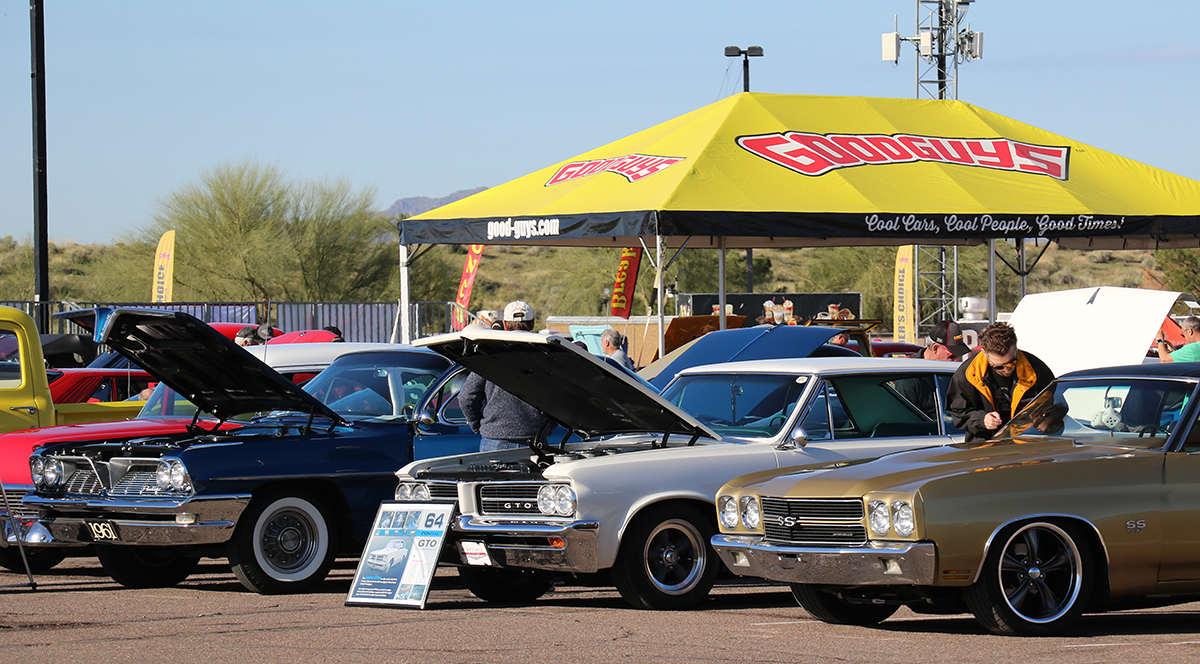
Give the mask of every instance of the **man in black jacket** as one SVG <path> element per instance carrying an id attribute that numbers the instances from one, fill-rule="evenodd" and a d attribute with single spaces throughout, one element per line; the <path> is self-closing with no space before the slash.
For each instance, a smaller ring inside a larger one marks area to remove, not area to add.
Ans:
<path id="1" fill-rule="evenodd" d="M 967 441 L 987 440 L 1054 380 L 1053 372 L 1036 356 L 1018 349 L 1015 331 L 1010 325 L 1000 322 L 991 325 L 980 334 L 981 351 L 960 366 L 952 379 L 947 392 L 947 410 L 956 426 L 965 431 Z"/>
<path id="2" fill-rule="evenodd" d="M 522 447 L 532 441 L 547 418 L 535 409 L 508 392 L 472 373 L 467 378 L 460 392 L 459 403 L 472 430 L 481 435 L 480 452 Z M 522 301 L 515 301 L 506 305 L 503 316 L 503 326 L 505 330 L 533 331 L 535 316 L 529 304 Z"/>

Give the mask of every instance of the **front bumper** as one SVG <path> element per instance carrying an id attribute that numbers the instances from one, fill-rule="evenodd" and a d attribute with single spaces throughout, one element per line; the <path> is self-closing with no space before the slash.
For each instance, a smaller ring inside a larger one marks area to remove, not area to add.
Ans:
<path id="1" fill-rule="evenodd" d="M 24 536 L 24 543 L 55 546 L 98 543 L 129 545 L 194 545 L 223 543 L 230 539 L 238 518 L 250 501 L 249 493 L 211 496 L 194 496 L 186 499 L 120 500 L 97 498 L 50 498 L 28 494 L 23 501 L 26 508 L 35 508 L 42 515 Z"/>
<path id="2" fill-rule="evenodd" d="M 459 515 L 451 527 L 457 542 L 481 542 L 486 548 L 493 566 L 524 568 L 565 572 L 590 573 L 598 571 L 597 543 L 599 522 L 594 521 L 549 522 L 537 521 L 492 519 L 469 515 Z M 464 563 L 468 562 L 464 555 Z"/>
<path id="3" fill-rule="evenodd" d="M 788 583 L 856 586 L 860 585 L 921 586 L 933 585 L 936 575 L 936 546 L 927 542 L 874 542 L 868 547 L 845 547 L 791 546 L 765 543 L 761 537 L 717 534 L 711 540 L 712 546 L 729 569 L 738 575 L 759 577 Z"/>

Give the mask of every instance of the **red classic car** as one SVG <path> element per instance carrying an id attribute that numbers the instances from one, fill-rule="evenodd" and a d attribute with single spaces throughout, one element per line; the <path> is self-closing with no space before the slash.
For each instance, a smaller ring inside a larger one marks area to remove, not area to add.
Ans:
<path id="1" fill-rule="evenodd" d="M 151 387 L 157 381 L 144 371 L 135 369 L 93 368 L 47 369 L 47 377 L 53 402 L 59 403 L 111 402 L 116 401 L 135 400 L 144 389 Z"/>

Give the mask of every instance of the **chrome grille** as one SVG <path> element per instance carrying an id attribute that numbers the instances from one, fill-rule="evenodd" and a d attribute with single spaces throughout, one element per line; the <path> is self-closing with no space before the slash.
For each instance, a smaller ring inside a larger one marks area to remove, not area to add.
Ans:
<path id="1" fill-rule="evenodd" d="M 101 494 L 103 487 L 96 473 L 90 468 L 75 470 L 68 479 L 64 486 L 64 492 L 71 494 L 76 494 L 97 495 Z"/>
<path id="2" fill-rule="evenodd" d="M 457 500 L 458 496 L 457 483 L 449 482 L 427 482 L 426 484 L 431 498 L 441 500 Z"/>
<path id="3" fill-rule="evenodd" d="M 3 493 L 10 508 L 13 516 L 33 518 L 37 516 L 37 510 L 24 507 L 22 499 L 26 492 L 26 488 L 6 488 Z M 4 509 L 5 503 L 0 502 L 0 510 Z"/>
<path id="4" fill-rule="evenodd" d="M 130 470 L 109 493 L 113 495 L 128 496 L 184 496 L 185 492 L 180 492 L 160 489 L 157 483 L 156 470 Z"/>
<path id="5" fill-rule="evenodd" d="M 864 545 L 867 541 L 862 500 L 856 499 L 788 499 L 763 497 L 762 502 L 762 519 L 765 539 L 796 544 Z"/>
<path id="6" fill-rule="evenodd" d="M 479 502 L 481 514 L 513 515 L 541 514 L 537 504 L 538 491 L 544 484 L 530 483 L 490 483 L 479 486 Z"/>

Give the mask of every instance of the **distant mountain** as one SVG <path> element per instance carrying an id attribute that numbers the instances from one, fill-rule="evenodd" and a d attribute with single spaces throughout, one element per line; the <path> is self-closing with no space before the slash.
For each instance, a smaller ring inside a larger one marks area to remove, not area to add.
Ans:
<path id="1" fill-rule="evenodd" d="M 422 196 L 398 199 L 386 212 L 389 217 L 398 215 L 413 216 L 470 196 L 486 189 L 488 187 L 478 187 L 470 190 L 461 190 L 440 198 L 433 198 Z"/>

